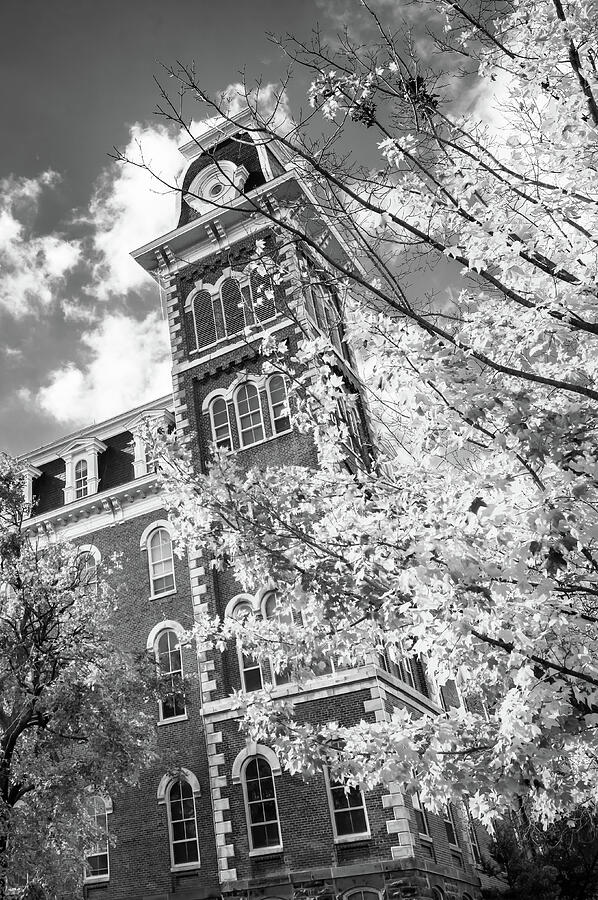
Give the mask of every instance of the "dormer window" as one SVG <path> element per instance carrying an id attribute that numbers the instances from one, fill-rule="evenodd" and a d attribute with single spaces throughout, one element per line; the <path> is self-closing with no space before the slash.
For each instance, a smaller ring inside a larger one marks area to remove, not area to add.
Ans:
<path id="1" fill-rule="evenodd" d="M 148 427 L 151 431 L 156 428 L 168 434 L 174 426 L 174 416 L 169 410 L 159 409 L 147 411 L 139 415 L 127 424 L 127 430 L 133 435 L 134 451 L 134 474 L 136 479 L 148 475 L 155 474 L 158 470 L 160 461 L 155 450 L 147 440 L 148 436 Z"/>
<path id="2" fill-rule="evenodd" d="M 88 495 L 88 467 L 86 459 L 80 459 L 75 466 L 75 499 L 80 499 Z"/>
<path id="3" fill-rule="evenodd" d="M 64 502 L 67 504 L 97 493 L 99 489 L 99 481 L 98 456 L 107 449 L 107 445 L 96 437 L 83 437 L 71 444 L 62 454 L 65 464 L 65 475 Z"/>
<path id="4" fill-rule="evenodd" d="M 227 205 L 239 197 L 249 174 L 245 166 L 238 166 L 231 161 L 224 160 L 212 164 L 201 170 L 191 183 L 184 198 L 188 205 L 197 211 L 203 214 Z"/>

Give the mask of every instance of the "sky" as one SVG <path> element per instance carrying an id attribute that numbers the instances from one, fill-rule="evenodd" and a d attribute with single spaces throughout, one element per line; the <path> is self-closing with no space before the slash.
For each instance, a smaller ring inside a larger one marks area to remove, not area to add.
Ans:
<path id="1" fill-rule="evenodd" d="M 308 34 L 316 22 L 334 31 L 358 0 L 172 0 L 168 3 L 144 0 L 3 0 L 0 42 L 0 114 L 3 128 L 0 144 L 0 448 L 18 454 L 170 391 L 170 360 L 157 286 L 128 256 L 130 251 L 176 226 L 174 196 L 160 191 L 140 169 L 125 170 L 108 156 L 114 146 L 134 152 L 140 144 L 149 160 L 171 176 L 180 172 L 184 161 L 176 148 L 181 142 L 154 113 L 158 97 L 154 76 L 167 82 L 161 65 L 195 61 L 202 85 L 215 92 L 239 81 L 241 71 L 275 85 L 286 66 L 265 32 Z M 305 103 L 305 83 L 298 79 L 290 90 L 292 104 Z"/>
<path id="2" fill-rule="evenodd" d="M 347 25 L 366 42 L 370 25 L 358 0 L 127 0 L 2 0 L 0 43 L 0 341 L 0 448 L 17 455 L 168 393 L 171 389 L 169 349 L 157 285 L 130 257 L 130 252 L 176 226 L 175 195 L 161 189 L 143 169 L 117 164 L 110 156 L 116 146 L 132 157 L 142 151 L 149 164 L 171 183 L 182 173 L 184 160 L 177 147 L 186 141 L 155 112 L 159 96 L 156 77 L 168 88 L 176 87 L 163 68 L 179 61 L 195 65 L 201 86 L 211 94 L 257 78 L 271 91 L 279 84 L 288 64 L 267 34 L 293 34 L 307 41 L 317 24 L 324 39 L 333 39 Z M 415 6 L 405 0 L 372 0 L 383 20 L 401 30 L 404 15 L 419 33 L 419 52 L 426 55 L 425 28 L 432 20 L 413 18 L 428 5 Z M 305 103 L 310 74 L 298 70 L 287 88 L 288 109 L 295 115 Z M 199 106 L 188 111 L 196 124 L 211 112 Z M 366 130 L 355 125 L 354 146 L 365 145 Z"/>

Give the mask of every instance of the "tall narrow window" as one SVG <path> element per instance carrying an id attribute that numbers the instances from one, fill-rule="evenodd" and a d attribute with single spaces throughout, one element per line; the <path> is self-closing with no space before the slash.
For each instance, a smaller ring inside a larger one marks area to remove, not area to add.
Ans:
<path id="1" fill-rule="evenodd" d="M 199 862 L 199 848 L 197 830 L 195 799 L 191 785 L 185 780 L 181 778 L 172 783 L 168 795 L 168 809 L 171 849 L 171 858 L 173 867 L 182 866 L 189 867 L 195 865 Z"/>
<path id="2" fill-rule="evenodd" d="M 274 780 L 270 766 L 264 758 L 258 756 L 251 759 L 245 767 L 243 781 L 244 785 L 248 828 L 251 850 L 263 850 L 281 846 L 281 842 L 278 811 L 275 791 Z"/>
<path id="3" fill-rule="evenodd" d="M 181 648 L 178 634 L 170 628 L 160 634 L 155 648 L 159 682 L 159 696 L 160 718 L 163 721 L 184 716 L 186 711 L 183 687 L 183 673 Z"/>
<path id="4" fill-rule="evenodd" d="M 426 810 L 422 803 L 418 791 L 412 795 L 412 803 L 415 821 L 420 836 L 430 837 L 430 832 Z"/>
<path id="5" fill-rule="evenodd" d="M 151 594 L 153 598 L 173 591 L 175 587 L 173 554 L 171 538 L 166 528 L 158 528 L 151 535 L 148 546 L 148 556 L 150 576 Z"/>
<path id="6" fill-rule="evenodd" d="M 263 607 L 264 617 L 269 620 L 277 620 L 282 626 L 293 625 L 293 614 L 290 606 L 285 607 L 281 606 L 276 591 L 271 591 L 263 598 Z M 292 672 L 292 668 L 290 663 L 276 671 L 272 661 L 270 665 L 272 672 L 272 678 L 275 684 L 283 684 L 287 683 L 291 680 Z"/>
<path id="7" fill-rule="evenodd" d="M 214 312 L 211 294 L 206 290 L 199 290 L 193 298 L 192 305 L 196 342 L 196 346 L 198 350 L 212 344 L 216 341 L 216 329 L 214 317 Z"/>
<path id="8" fill-rule="evenodd" d="M 251 289 L 255 321 L 262 323 L 267 321 L 275 316 L 276 310 L 274 289 L 271 277 L 268 275 L 261 275 L 257 272 L 253 272 L 251 279 Z"/>
<path id="9" fill-rule="evenodd" d="M 259 661 L 251 655 L 244 652 L 242 644 L 240 640 L 237 645 L 242 687 L 246 692 L 261 690 L 263 686 L 263 680 L 261 667 Z M 235 618 L 242 620 L 252 613 L 252 609 L 248 603 L 240 603 L 235 609 L 233 614 Z"/>
<path id="10" fill-rule="evenodd" d="M 107 879 L 109 875 L 109 853 L 107 808 L 105 800 L 101 797 L 95 795 L 88 805 L 89 814 L 96 830 L 97 840 L 85 856 L 86 866 L 86 880 L 95 879 Z"/>
<path id="11" fill-rule="evenodd" d="M 281 375 L 274 375 L 269 378 L 267 386 L 272 428 L 273 434 L 278 435 L 286 432 L 290 430 L 290 415 L 286 387 L 284 379 Z"/>
<path id="12" fill-rule="evenodd" d="M 227 278 L 222 284 L 220 293 L 223 307 L 226 326 L 226 331 L 227 335 L 233 335 L 243 330 L 246 323 L 245 318 L 244 302 L 238 282 L 232 278 Z"/>
<path id="13" fill-rule="evenodd" d="M 82 459 L 77 462 L 75 466 L 75 499 L 79 499 L 88 495 L 88 467 L 86 459 Z"/>
<path id="14" fill-rule="evenodd" d="M 473 819 L 468 809 L 467 808 L 468 830 L 468 834 L 470 842 L 473 861 L 478 866 L 483 866 L 483 861 L 479 841 Z"/>
<path id="15" fill-rule="evenodd" d="M 259 393 L 254 384 L 242 384 L 236 392 L 235 400 L 239 424 L 240 443 L 243 448 L 261 442 L 264 438 L 261 405 Z"/>
<path id="16" fill-rule="evenodd" d="M 369 836 L 369 828 L 364 797 L 359 787 L 348 787 L 343 783 L 330 780 L 328 785 L 335 837 L 340 840 L 355 836 Z"/>
<path id="17" fill-rule="evenodd" d="M 77 556 L 77 566 L 78 570 L 79 584 L 87 596 L 92 597 L 97 597 L 98 591 L 98 575 L 97 562 L 94 554 L 89 550 L 85 550 Z"/>
<path id="18" fill-rule="evenodd" d="M 448 843 L 453 846 L 458 847 L 459 843 L 457 838 L 457 834 L 454 816 L 451 804 L 449 802 L 444 808 L 443 813 L 443 817 Z"/>
<path id="19" fill-rule="evenodd" d="M 232 449 L 231 433 L 227 401 L 222 397 L 216 397 L 209 406 L 213 440 L 217 448 L 223 448 L 228 450 Z"/>

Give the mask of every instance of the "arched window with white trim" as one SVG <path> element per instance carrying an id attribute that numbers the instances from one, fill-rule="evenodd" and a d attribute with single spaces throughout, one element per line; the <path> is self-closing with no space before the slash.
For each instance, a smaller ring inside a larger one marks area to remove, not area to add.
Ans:
<path id="1" fill-rule="evenodd" d="M 216 447 L 225 449 L 232 450 L 232 442 L 228 406 L 226 399 L 222 395 L 212 400 L 209 407 L 210 421 L 213 441 Z"/>
<path id="2" fill-rule="evenodd" d="M 88 493 L 88 465 L 86 459 L 81 459 L 75 464 L 74 475 L 75 499 L 80 499 L 86 497 Z"/>
<path id="3" fill-rule="evenodd" d="M 96 839 L 89 851 L 85 853 L 85 881 L 89 882 L 110 880 L 110 860 L 108 830 L 108 813 L 112 811 L 112 803 L 101 796 L 95 795 L 89 799 L 87 806 L 88 814 L 92 821 L 96 834 Z"/>
<path id="4" fill-rule="evenodd" d="M 325 774 L 335 841 L 339 843 L 368 838 L 370 833 L 367 811 L 363 792 L 359 787 L 349 786 L 342 782 L 332 780 L 326 770 Z"/>
<path id="5" fill-rule="evenodd" d="M 172 871 L 195 869 L 200 866 L 200 850 L 198 836 L 196 799 L 200 796 L 200 786 L 195 774 L 182 766 L 176 777 L 165 775 L 159 784 L 157 794 L 158 803 L 166 806 L 168 822 L 171 863 Z"/>
<path id="6" fill-rule="evenodd" d="M 264 438 L 263 420 L 261 402 L 258 389 L 253 383 L 249 382 L 241 385 L 235 393 L 235 404 L 240 442 L 242 448 L 262 442 Z"/>
<path id="7" fill-rule="evenodd" d="M 280 825 L 273 772 L 267 760 L 261 756 L 254 756 L 245 763 L 242 772 L 242 776 L 250 850 L 252 854 L 270 852 L 274 849 L 282 848 Z"/>
<path id="8" fill-rule="evenodd" d="M 184 683 L 182 653 L 179 635 L 173 628 L 163 630 L 157 637 L 154 646 L 154 651 L 156 660 L 159 686 L 159 705 L 160 721 L 168 721 L 186 717 L 186 709 L 184 693 Z"/>
<path id="9" fill-rule="evenodd" d="M 244 691 L 249 692 L 262 689 L 263 685 L 263 676 L 260 662 L 253 656 L 244 652 L 241 639 L 237 643 L 237 648 L 242 687 Z M 235 618 L 242 621 L 254 612 L 250 603 L 241 601 L 234 608 L 232 614 Z"/>
<path id="10" fill-rule="evenodd" d="M 163 527 L 157 527 L 150 535 L 147 542 L 148 560 L 150 580 L 151 596 L 153 598 L 171 593 L 175 590 L 174 563 L 172 541 L 168 530 Z"/>
<path id="11" fill-rule="evenodd" d="M 277 435 L 285 433 L 291 430 L 290 412 L 285 381 L 282 375 L 278 374 L 274 374 L 267 380 L 267 392 L 269 405 L 272 430 L 273 435 Z"/>
<path id="12" fill-rule="evenodd" d="M 91 545 L 84 545 L 79 548 L 79 552 L 76 560 L 79 584 L 87 596 L 92 597 L 97 597 L 99 585 L 98 576 L 98 568 L 101 557 L 98 549 Z"/>
<path id="13" fill-rule="evenodd" d="M 283 606 L 280 601 L 280 597 L 274 589 L 263 595 L 262 602 L 262 610 L 264 618 L 268 620 L 275 620 L 284 627 L 294 624 L 293 611 L 290 604 Z M 272 673 L 272 677 L 274 684 L 284 684 L 289 682 L 292 677 L 292 668 L 291 664 L 276 671 L 272 660 L 270 666 Z"/>

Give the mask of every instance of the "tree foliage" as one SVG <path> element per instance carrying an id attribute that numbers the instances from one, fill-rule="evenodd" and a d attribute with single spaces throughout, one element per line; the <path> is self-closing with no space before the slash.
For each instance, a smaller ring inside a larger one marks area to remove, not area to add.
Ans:
<path id="1" fill-rule="evenodd" d="M 315 197 L 278 210 L 249 195 L 246 208 L 260 212 L 280 238 L 314 259 L 315 271 L 284 269 L 278 257 L 262 255 L 257 265 L 300 293 L 309 277 L 328 282 L 341 298 L 348 338 L 358 358 L 376 452 L 371 466 L 351 452 L 347 425 L 335 414 L 347 384 L 327 335 L 306 334 L 297 357 L 290 361 L 271 335 L 263 342 L 269 365 L 287 371 L 293 387 L 295 426 L 312 434 L 320 456 L 317 472 L 293 465 L 246 471 L 240 458 L 216 454 L 209 473 L 194 473 L 183 453 L 175 457 L 165 483 L 182 540 L 201 545 L 252 591 L 274 578 L 283 605 L 292 603 L 304 622 L 205 622 L 200 636 L 220 644 L 241 634 L 246 647 L 283 668 L 292 656 L 297 679 L 313 676 L 331 656 L 344 665 L 362 664 L 385 645 L 395 657 L 420 655 L 435 686 L 459 679 L 465 705 L 418 718 L 401 708 L 385 722 L 314 725 L 299 721 L 292 706 L 254 695 L 246 709 L 251 733 L 273 743 L 292 771 L 323 765 L 366 785 L 395 780 L 414 790 L 432 807 L 466 797 L 474 814 L 486 820 L 526 802 L 532 818 L 546 824 L 597 798 L 598 667 L 597 370 L 598 193 L 596 189 L 597 86 L 596 3 L 542 0 L 462 6 L 446 0 L 432 16 L 439 56 L 421 54 L 396 22 L 385 23 L 363 3 L 375 40 L 342 35 L 338 40 L 284 41 L 283 51 L 312 76 L 309 112 L 280 129 L 280 101 L 268 115 L 248 89 L 245 100 L 254 107 L 256 133 L 285 147 L 291 165 Z M 181 96 L 174 101 L 163 90 L 160 113 L 188 129 L 183 102 L 189 97 L 227 118 L 226 102 L 208 97 L 191 67 L 175 66 Z M 332 223 L 342 232 L 348 252 L 335 256 L 322 236 Z M 315 137 L 317 116 L 325 131 Z"/>
<path id="2" fill-rule="evenodd" d="M 150 715 L 143 709 L 150 690 L 145 668 L 120 651 L 110 623 L 116 598 L 88 565 L 88 554 L 67 543 L 41 543 L 23 527 L 28 510 L 24 502 L 21 467 L 4 455 L 0 463 L 0 890 L 33 880 L 49 891 L 63 893 L 81 882 L 85 849 L 96 839 L 87 808 L 93 794 L 110 795 L 122 785 L 133 782 L 153 757 L 153 729 Z"/>

